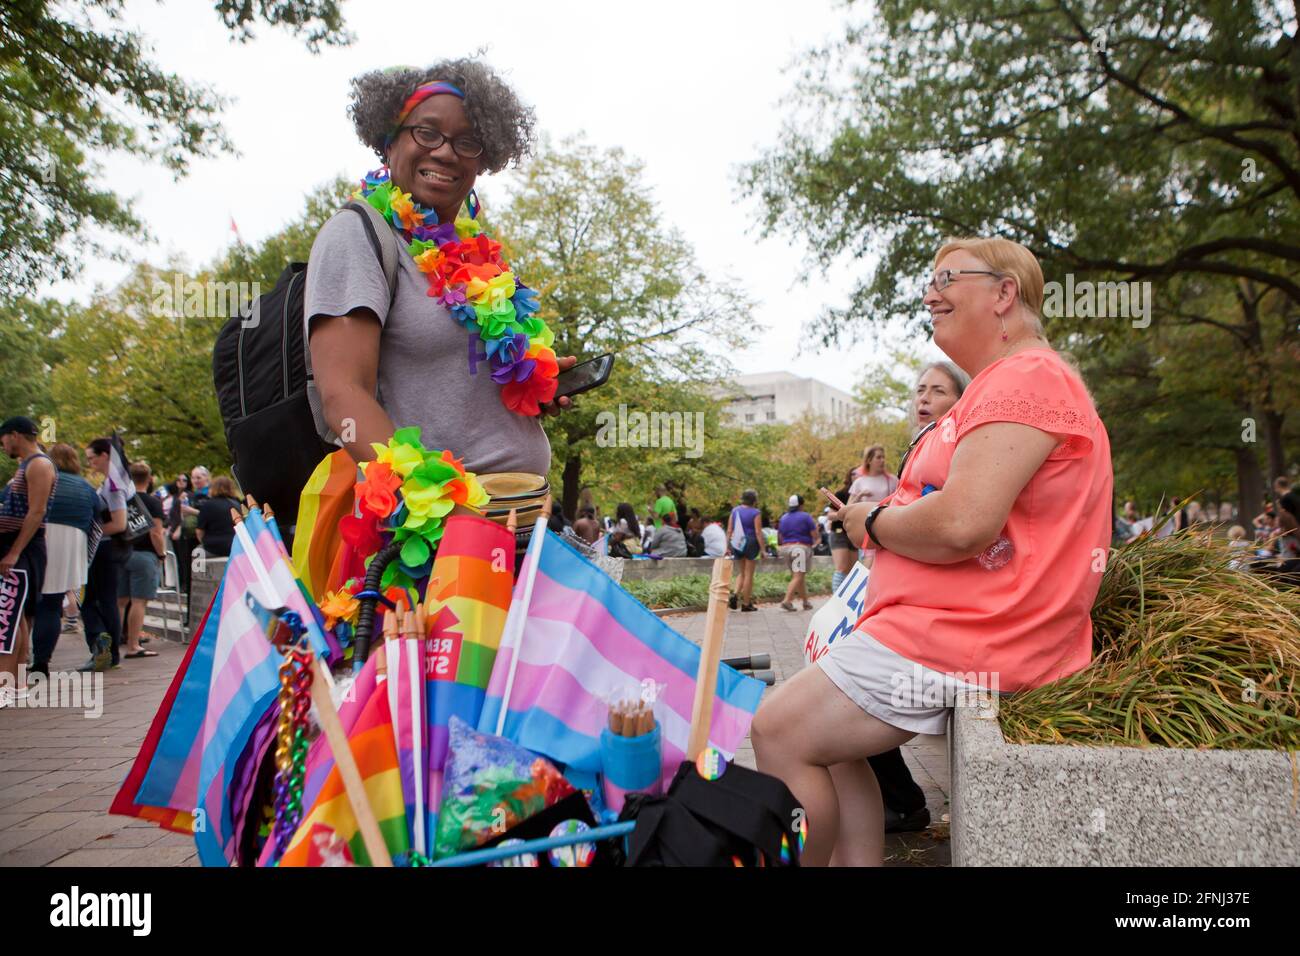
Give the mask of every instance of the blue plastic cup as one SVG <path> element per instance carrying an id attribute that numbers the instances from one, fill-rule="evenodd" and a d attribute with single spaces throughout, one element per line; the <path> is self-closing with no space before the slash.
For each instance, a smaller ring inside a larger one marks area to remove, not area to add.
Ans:
<path id="1" fill-rule="evenodd" d="M 662 746 L 660 725 L 657 721 L 652 732 L 636 737 L 626 737 L 614 734 L 607 728 L 602 729 L 600 741 L 602 765 L 602 791 L 608 808 L 615 813 L 621 812 L 627 794 L 635 792 L 657 794 L 661 793 L 662 765 Z"/>

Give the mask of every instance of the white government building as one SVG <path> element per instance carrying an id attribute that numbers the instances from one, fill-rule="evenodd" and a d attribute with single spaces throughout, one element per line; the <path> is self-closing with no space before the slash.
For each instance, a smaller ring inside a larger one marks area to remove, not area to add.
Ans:
<path id="1" fill-rule="evenodd" d="M 733 390 L 744 393 L 728 402 L 727 412 L 734 423 L 743 426 L 767 424 L 791 424 L 808 413 L 835 421 L 846 420 L 858 412 L 859 406 L 850 394 L 816 379 L 803 377 L 784 371 L 742 375 L 730 380 Z"/>

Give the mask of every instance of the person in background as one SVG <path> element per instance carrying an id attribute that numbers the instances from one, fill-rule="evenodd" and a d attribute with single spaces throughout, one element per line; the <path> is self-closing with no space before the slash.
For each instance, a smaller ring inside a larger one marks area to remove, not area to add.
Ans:
<path id="1" fill-rule="evenodd" d="M 192 498 L 205 498 L 209 496 L 210 492 L 211 476 L 209 470 L 203 466 L 195 466 L 190 472 L 190 483 L 193 489 Z"/>
<path id="2" fill-rule="evenodd" d="M 1252 547 L 1252 543 L 1248 540 L 1246 530 L 1241 525 L 1234 525 L 1229 530 L 1228 535 L 1230 554 L 1229 566 L 1236 570 L 1248 570 L 1250 565 L 1248 552 Z"/>
<path id="3" fill-rule="evenodd" d="M 667 484 L 656 486 L 655 491 L 656 498 L 651 505 L 651 509 L 648 517 L 656 527 L 662 525 L 664 516 L 670 512 L 676 513 L 677 507 L 672 497 L 668 494 Z"/>
<path id="4" fill-rule="evenodd" d="M 681 557 L 687 557 L 687 550 L 684 535 L 681 529 L 678 525 L 676 511 L 670 511 L 663 515 L 663 524 L 656 528 L 650 543 L 649 551 L 653 555 L 666 558 Z"/>
<path id="5" fill-rule="evenodd" d="M 120 487 L 109 476 L 115 452 L 111 438 L 101 437 L 91 442 L 84 450 L 90 469 L 105 477 L 97 490 L 99 511 L 98 518 L 102 535 L 91 561 L 80 608 L 91 658 L 80 670 L 101 672 L 120 665 L 121 623 L 117 600 L 121 567 L 129 556 L 129 546 L 122 537 L 126 529 L 126 507 L 128 487 Z"/>
<path id="6" fill-rule="evenodd" d="M 732 578 L 732 592 L 729 599 L 729 607 L 734 610 L 739 604 L 741 611 L 748 612 L 756 611 L 752 598 L 753 578 L 763 539 L 757 491 L 750 489 L 744 491 L 741 497 L 741 504 L 731 511 L 726 534 L 730 552 L 735 558 L 735 567 Z"/>
<path id="7" fill-rule="evenodd" d="M 859 475 L 850 487 L 849 496 L 845 503 L 849 505 L 861 503 L 875 505 L 888 498 L 898 486 L 898 480 L 894 475 L 887 472 L 884 446 L 877 444 L 866 447 Z M 874 549 L 868 546 L 864 548 L 861 561 L 870 570 L 874 557 Z"/>
<path id="8" fill-rule="evenodd" d="M 832 513 L 830 524 L 831 533 L 830 540 L 831 553 L 834 570 L 832 576 L 832 593 L 838 593 L 841 584 L 852 569 L 857 557 L 858 551 L 852 544 L 844 530 L 841 522 Z M 836 491 L 836 497 L 842 503 L 847 504 L 850 489 L 854 480 L 854 468 L 846 474 L 842 487 Z"/>
<path id="9" fill-rule="evenodd" d="M 179 592 L 187 596 L 186 607 L 190 590 L 192 552 L 197 542 L 196 535 L 198 510 L 195 506 L 190 475 L 181 473 L 171 485 L 165 527 L 177 560 Z"/>
<path id="10" fill-rule="evenodd" d="M 595 512 L 593 508 L 585 508 L 580 513 L 578 519 L 574 522 L 572 527 L 575 534 L 586 543 L 594 545 L 601 535 L 601 529 L 595 517 Z"/>
<path id="11" fill-rule="evenodd" d="M 46 537 L 47 563 L 33 637 L 33 671 L 49 676 L 48 665 L 59 639 L 64 601 L 67 592 L 80 590 L 87 580 L 90 554 L 99 538 L 98 499 L 94 488 L 82 478 L 78 451 L 71 445 L 60 443 L 50 447 L 49 455 L 60 473 L 46 513 Z"/>
<path id="12" fill-rule="evenodd" d="M 641 526 L 641 547 L 643 552 L 648 552 L 654 531 L 658 525 L 659 519 L 652 509 L 647 514 Z"/>
<path id="13" fill-rule="evenodd" d="M 884 813 L 885 833 L 918 832 L 927 828 L 931 820 L 924 793 L 912 776 L 899 747 L 866 758 L 881 790 Z M 925 366 L 918 377 L 910 415 L 914 443 L 926 428 L 947 414 L 964 393 L 970 381 L 969 376 L 952 362 L 936 361 Z"/>
<path id="14" fill-rule="evenodd" d="M 1171 504 L 1171 509 L 1174 513 L 1171 524 L 1172 532 L 1177 532 L 1185 530 L 1190 526 L 1188 511 L 1180 497 L 1173 497 Z"/>
<path id="15" fill-rule="evenodd" d="M 0 706 L 10 706 L 27 695 L 26 678 L 19 673 L 19 666 L 27 663 L 36 611 L 40 601 L 47 560 L 45 530 L 47 507 L 58 480 L 57 469 L 37 442 L 38 431 L 35 422 L 24 416 L 14 416 L 0 424 L 0 443 L 5 453 L 19 462 L 17 470 L 6 487 L 0 506 L 0 579 L 19 571 L 26 579 L 26 592 L 15 623 L 11 652 L 0 654 L 0 669 L 11 677 L 12 685 L 0 687 Z"/>
<path id="16" fill-rule="evenodd" d="M 615 523 L 610 533 L 610 555 L 616 557 L 630 558 L 634 555 L 642 553 L 642 530 L 632 505 L 626 502 L 621 502 L 616 506 Z"/>
<path id="17" fill-rule="evenodd" d="M 1291 480 L 1283 475 L 1275 479 L 1273 487 L 1279 507 L 1284 509 L 1293 514 L 1300 512 L 1300 496 L 1293 490 Z"/>
<path id="18" fill-rule="evenodd" d="M 726 532 L 721 523 L 715 519 L 710 519 L 704 526 L 701 533 L 704 557 L 715 558 L 726 556 L 727 551 L 727 541 Z"/>
<path id="19" fill-rule="evenodd" d="M 232 478 L 222 475 L 212 479 L 207 499 L 200 503 L 196 532 L 198 542 L 208 556 L 229 557 L 235 534 L 231 510 L 240 508 L 240 503 L 236 496 L 236 491 Z"/>
<path id="20" fill-rule="evenodd" d="M 141 648 L 141 634 L 147 602 L 155 597 L 159 585 L 160 567 L 166 553 L 164 514 L 161 504 L 148 490 L 152 478 L 151 469 L 144 462 L 133 462 L 128 469 L 137 494 L 137 500 L 143 501 L 149 513 L 150 523 L 149 532 L 130 543 L 131 551 L 123 567 L 119 580 L 118 605 L 122 620 L 123 635 L 127 646 L 122 656 L 127 659 L 135 659 L 159 656 L 156 652 Z"/>
<path id="21" fill-rule="evenodd" d="M 796 596 L 801 597 L 803 610 L 811 610 L 812 606 L 808 598 L 805 573 L 809 570 L 813 548 L 820 542 L 820 532 L 814 519 L 802 509 L 803 501 L 802 496 L 792 495 L 788 503 L 788 509 L 778 523 L 778 543 L 781 551 L 785 557 L 792 576 L 784 599 L 781 605 L 786 611 L 796 611 L 793 601 Z"/>
<path id="22" fill-rule="evenodd" d="M 688 557 L 702 557 L 704 553 L 704 545 L 702 535 L 704 524 L 704 520 L 697 509 L 691 509 L 684 531 Z"/>

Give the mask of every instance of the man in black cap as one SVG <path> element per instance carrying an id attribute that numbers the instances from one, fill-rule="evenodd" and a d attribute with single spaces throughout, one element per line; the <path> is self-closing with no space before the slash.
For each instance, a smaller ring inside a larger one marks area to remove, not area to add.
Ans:
<path id="1" fill-rule="evenodd" d="M 7 653 L 0 653 L 0 670 L 11 675 L 13 691 L 9 686 L 0 687 L 0 707 L 10 706 L 26 693 L 25 680 L 18 680 L 18 666 L 27 662 L 32 622 L 43 588 L 46 560 L 44 529 L 46 509 L 57 479 L 57 469 L 37 443 L 37 427 L 29 417 L 17 416 L 0 423 L 0 441 L 6 454 L 19 462 L 18 470 L 6 488 L 0 506 L 0 579 L 9 578 L 15 570 L 26 574 L 26 594 L 17 623 L 16 635 Z"/>

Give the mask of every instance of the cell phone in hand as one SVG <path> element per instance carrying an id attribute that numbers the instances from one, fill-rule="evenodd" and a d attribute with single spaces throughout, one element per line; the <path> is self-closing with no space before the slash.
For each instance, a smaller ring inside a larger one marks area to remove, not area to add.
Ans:
<path id="1" fill-rule="evenodd" d="M 835 509 L 839 510 L 844 508 L 845 506 L 838 498 L 825 487 L 820 487 L 819 491 Z"/>
<path id="2" fill-rule="evenodd" d="M 575 395 L 603 385 L 608 379 L 614 363 L 614 354 L 607 353 L 594 359 L 577 364 L 558 375 L 555 398 Z"/>

